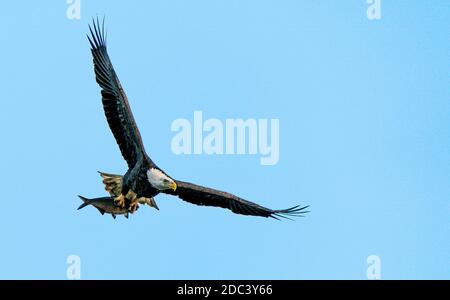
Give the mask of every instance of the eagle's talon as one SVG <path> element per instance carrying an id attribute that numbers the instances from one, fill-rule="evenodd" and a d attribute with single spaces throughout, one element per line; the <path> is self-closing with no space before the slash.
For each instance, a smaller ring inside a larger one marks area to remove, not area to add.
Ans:
<path id="1" fill-rule="evenodd" d="M 115 205 L 120 207 L 123 208 L 125 207 L 125 196 L 122 194 L 120 195 L 114 199 L 114 201 Z"/>
<path id="2" fill-rule="evenodd" d="M 133 214 L 138 208 L 139 206 L 138 201 L 135 201 L 131 202 L 131 203 L 128 210 L 129 210 L 129 212 Z"/>

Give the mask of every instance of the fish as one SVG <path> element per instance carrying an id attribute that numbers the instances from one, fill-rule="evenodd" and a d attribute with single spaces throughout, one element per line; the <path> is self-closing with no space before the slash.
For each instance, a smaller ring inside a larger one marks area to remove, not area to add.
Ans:
<path id="1" fill-rule="evenodd" d="M 128 207 L 131 202 L 129 199 L 127 204 L 123 208 L 116 205 L 114 201 L 114 197 L 102 197 L 89 199 L 85 197 L 78 195 L 78 197 L 84 202 L 78 207 L 78 211 L 79 210 L 89 205 L 93 206 L 103 215 L 106 213 L 111 215 L 115 219 L 117 215 L 124 215 L 127 219 L 129 216 L 129 212 Z"/>

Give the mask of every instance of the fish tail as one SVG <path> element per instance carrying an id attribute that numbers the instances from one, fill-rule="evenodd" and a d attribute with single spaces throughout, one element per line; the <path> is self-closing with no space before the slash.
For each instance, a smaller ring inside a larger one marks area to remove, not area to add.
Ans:
<path id="1" fill-rule="evenodd" d="M 84 203 L 80 205 L 77 210 L 79 210 L 91 204 L 92 202 L 91 200 L 79 195 L 78 196 L 83 202 Z"/>

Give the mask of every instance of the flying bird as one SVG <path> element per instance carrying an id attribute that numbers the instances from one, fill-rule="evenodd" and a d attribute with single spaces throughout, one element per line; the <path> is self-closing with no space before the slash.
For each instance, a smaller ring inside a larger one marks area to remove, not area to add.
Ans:
<path id="1" fill-rule="evenodd" d="M 137 208 L 139 203 L 146 203 L 157 208 L 153 198 L 160 193 L 170 194 L 190 203 L 203 206 L 212 206 L 228 209 L 237 214 L 276 218 L 280 217 L 299 216 L 305 213 L 308 206 L 295 206 L 287 209 L 277 210 L 269 209 L 226 192 L 174 179 L 155 164 L 145 151 L 141 136 L 132 113 L 127 97 L 121 85 L 107 52 L 104 19 L 101 25 L 97 17 L 97 21 L 93 20 L 93 28 L 89 25 L 90 34 L 87 35 L 91 48 L 96 80 L 101 89 L 102 102 L 106 119 L 118 145 L 121 153 L 129 168 L 124 176 L 101 173 L 105 185 L 116 205 L 121 208 L 127 208 L 132 214 Z"/>

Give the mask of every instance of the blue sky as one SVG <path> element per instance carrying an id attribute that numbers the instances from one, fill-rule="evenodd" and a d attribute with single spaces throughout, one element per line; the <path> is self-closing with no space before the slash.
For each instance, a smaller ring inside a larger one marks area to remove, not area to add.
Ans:
<path id="1" fill-rule="evenodd" d="M 9 1 L 2 4 L 0 30 L 3 41 L 0 51 L 2 91 L 0 117 L 2 140 L 0 151 L 1 182 L 4 211 L 1 218 L 0 279 L 65 279 L 68 255 L 80 256 L 82 279 L 366 279 L 368 255 L 380 256 L 382 279 L 450 279 L 450 112 L 448 79 L 450 11 L 449 1 L 382 1 L 382 19 L 373 21 L 367 19 L 367 1 L 250 1 L 136 1 L 129 4 L 81 0 L 81 20 L 70 20 L 66 17 L 67 1 Z M 297 204 L 311 204 L 311 214 L 294 222 L 239 216 L 222 209 L 197 207 L 168 196 L 158 196 L 159 211 L 143 207 L 129 219 L 102 216 L 93 208 L 76 211 L 80 202 L 76 195 L 95 197 L 106 195 L 96 170 L 123 174 L 127 169 L 104 118 L 86 36 L 90 18 L 98 14 L 107 18 L 109 54 L 128 96 L 147 150 L 156 163 L 173 177 L 225 190 L 272 208 L 285 208 Z M 171 150 L 171 123 L 178 118 L 192 119 L 194 110 L 201 110 L 205 118 L 277 118 L 280 123 L 280 160 L 275 166 L 261 166 L 258 155 L 175 155 Z"/>

